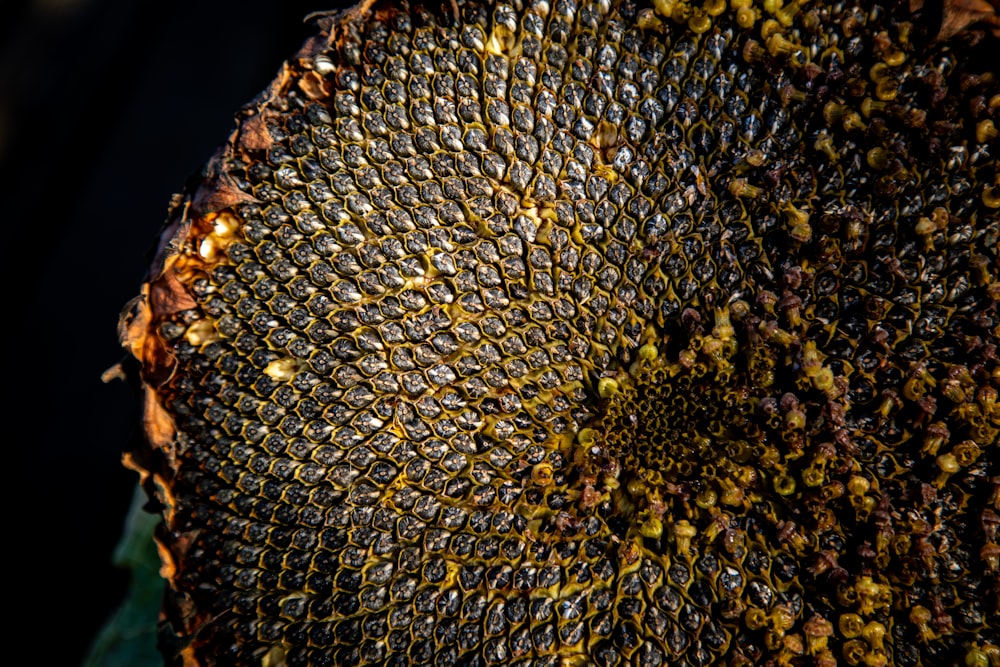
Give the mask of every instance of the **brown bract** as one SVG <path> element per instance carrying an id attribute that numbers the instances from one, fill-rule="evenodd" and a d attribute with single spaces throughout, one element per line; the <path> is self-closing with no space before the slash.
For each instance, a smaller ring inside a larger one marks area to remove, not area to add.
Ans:
<path id="1" fill-rule="evenodd" d="M 936 37 L 939 41 L 947 40 L 964 31 L 974 29 L 986 29 L 995 37 L 1000 37 L 1000 4 L 995 0 L 945 0 L 942 7 L 941 24 Z M 925 5 L 925 0 L 910 0 L 910 10 L 915 13 L 920 11 Z"/>

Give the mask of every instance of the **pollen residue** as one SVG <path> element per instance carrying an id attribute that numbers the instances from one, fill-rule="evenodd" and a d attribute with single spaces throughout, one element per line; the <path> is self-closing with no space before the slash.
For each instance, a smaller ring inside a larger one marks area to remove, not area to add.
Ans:
<path id="1" fill-rule="evenodd" d="M 196 321 L 189 326 L 184 336 L 185 340 L 194 347 L 200 347 L 206 345 L 219 339 L 219 334 L 215 327 L 215 322 L 210 318 L 205 318 Z"/>
<path id="2" fill-rule="evenodd" d="M 207 214 L 195 220 L 192 226 L 192 245 L 197 242 L 197 254 L 204 261 L 210 263 L 224 259 L 224 251 L 237 237 L 239 231 L 242 227 L 242 222 L 232 210 L 227 209 L 222 211 Z"/>
<path id="3" fill-rule="evenodd" d="M 295 375 L 305 369 L 306 365 L 304 361 L 290 357 L 283 357 L 283 358 L 270 362 L 264 370 L 264 373 L 273 379 L 280 382 L 290 381 Z"/>

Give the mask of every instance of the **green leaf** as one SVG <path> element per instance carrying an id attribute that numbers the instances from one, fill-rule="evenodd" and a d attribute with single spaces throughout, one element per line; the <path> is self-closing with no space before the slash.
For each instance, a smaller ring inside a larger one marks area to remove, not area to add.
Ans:
<path id="1" fill-rule="evenodd" d="M 81 667 L 162 667 L 163 661 L 156 648 L 157 619 L 165 582 L 159 575 L 160 561 L 152 534 L 160 518 L 143 510 L 146 495 L 137 485 L 125 523 L 122 537 L 115 550 L 113 557 L 114 564 L 131 571 L 131 581 L 125 598 L 118 609 L 114 611 L 93 641 Z"/>

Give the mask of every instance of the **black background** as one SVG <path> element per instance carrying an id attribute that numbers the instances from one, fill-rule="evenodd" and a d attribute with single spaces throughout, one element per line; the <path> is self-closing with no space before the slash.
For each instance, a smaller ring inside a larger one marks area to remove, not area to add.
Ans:
<path id="1" fill-rule="evenodd" d="M 138 400 L 125 382 L 101 383 L 101 373 L 124 357 L 115 332 L 119 311 L 140 289 L 148 253 L 164 219 L 169 199 L 231 133 L 234 113 L 262 90 L 312 30 L 302 19 L 312 11 L 335 8 L 339 1 L 297 0 L 35 0 L 13 4 L 0 0 L 0 328 L 0 375 L 2 420 L 0 469 L 5 507 L 0 522 L 3 590 L 5 625 L 9 656 L 44 665 L 79 665 L 93 636 L 124 593 L 128 576 L 110 564 L 138 475 L 120 466 L 121 454 L 138 434 Z"/>

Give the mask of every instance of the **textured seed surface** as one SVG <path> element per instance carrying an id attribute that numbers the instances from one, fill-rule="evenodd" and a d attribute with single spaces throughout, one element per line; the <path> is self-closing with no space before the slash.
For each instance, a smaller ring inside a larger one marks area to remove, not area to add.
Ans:
<path id="1" fill-rule="evenodd" d="M 580 0 L 460 1 L 426 6 L 376 2 L 316 19 L 317 33 L 260 97 L 238 114 L 237 130 L 195 183 L 175 198 L 148 281 L 122 318 L 122 340 L 141 363 L 148 445 L 127 455 L 164 518 L 158 537 L 167 582 L 160 637 L 167 662 L 188 665 L 1000 665 L 1000 455 L 998 111 L 1000 90 L 994 63 L 975 57 L 997 22 L 988 3 L 938 29 L 906 3 Z"/>

